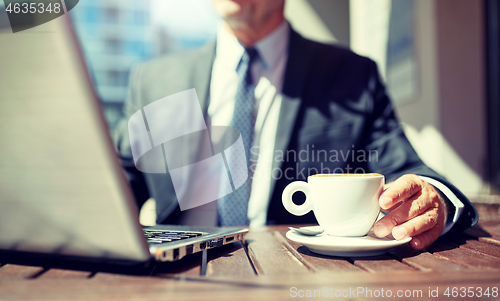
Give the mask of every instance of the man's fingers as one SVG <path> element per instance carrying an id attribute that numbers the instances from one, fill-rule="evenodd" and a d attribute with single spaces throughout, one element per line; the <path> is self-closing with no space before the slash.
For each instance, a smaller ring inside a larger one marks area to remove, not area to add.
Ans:
<path id="1" fill-rule="evenodd" d="M 437 208 L 433 208 L 425 212 L 425 213 L 397 226 L 392 229 L 392 234 L 395 239 L 399 240 L 403 239 L 407 237 L 413 237 L 433 228 L 438 224 L 438 219 L 439 217 Z"/>
<path id="2" fill-rule="evenodd" d="M 431 229 L 416 236 L 411 239 L 410 245 L 413 249 L 418 250 L 420 250 L 427 247 L 433 243 L 440 235 L 442 231 L 442 229 L 437 229 L 437 227 L 435 227 Z"/>
<path id="3" fill-rule="evenodd" d="M 422 214 L 428 209 L 430 208 L 432 204 L 427 197 L 420 194 L 416 194 L 409 199 L 398 207 L 393 210 L 388 214 L 376 223 L 374 227 L 374 233 L 379 237 L 384 237 L 393 231 L 393 228 L 398 225 L 402 224 L 413 218 L 417 217 Z"/>
<path id="4" fill-rule="evenodd" d="M 401 204 L 396 204 L 390 208 L 382 208 L 380 209 L 384 212 L 390 212 L 399 206 Z M 380 199 L 380 196 L 395 182 L 389 182 L 391 183 L 386 183 L 384 186 L 382 191 L 379 197 Z"/>
<path id="5" fill-rule="evenodd" d="M 424 183 L 425 182 L 415 175 L 404 175 L 398 179 L 389 186 L 380 196 L 379 203 L 382 209 L 387 209 L 393 207 L 398 203 L 403 201 L 409 198 L 418 192 L 422 190 Z"/>
<path id="6" fill-rule="evenodd" d="M 434 188 L 418 177 L 414 175 L 405 175 L 398 179 L 381 194 L 379 201 L 380 205 L 384 211 L 390 211 L 388 214 L 374 225 L 374 234 L 379 237 L 384 237 L 391 233 L 394 238 L 399 240 L 412 236 L 411 247 L 415 249 L 422 249 L 428 246 L 438 238 L 442 232 L 444 226 L 445 212 L 442 200 L 438 192 Z"/>

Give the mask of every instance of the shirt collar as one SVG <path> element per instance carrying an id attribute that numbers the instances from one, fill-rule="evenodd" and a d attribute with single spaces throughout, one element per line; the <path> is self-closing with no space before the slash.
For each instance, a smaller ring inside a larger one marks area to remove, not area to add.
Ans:
<path id="1" fill-rule="evenodd" d="M 258 51 L 260 59 L 265 69 L 272 69 L 278 61 L 279 57 L 286 54 L 289 40 L 290 26 L 285 20 L 282 24 L 265 37 L 257 42 L 254 46 Z M 217 33 L 216 48 L 216 56 L 224 59 L 225 65 L 233 70 L 236 70 L 244 51 L 244 46 L 232 35 L 224 28 L 223 24 L 221 24 L 218 29 Z"/>

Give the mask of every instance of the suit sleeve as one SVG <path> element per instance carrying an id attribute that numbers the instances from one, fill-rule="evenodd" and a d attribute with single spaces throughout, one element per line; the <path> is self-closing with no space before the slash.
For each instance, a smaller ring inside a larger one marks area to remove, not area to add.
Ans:
<path id="1" fill-rule="evenodd" d="M 458 233 L 476 224 L 478 220 L 477 211 L 468 199 L 455 187 L 451 184 L 443 177 L 425 165 L 418 156 L 406 137 L 400 124 L 396 117 L 392 104 L 379 77 L 375 62 L 370 61 L 368 69 L 368 89 L 371 95 L 372 103 L 367 105 L 370 107 L 368 111 L 370 115 L 365 129 L 366 145 L 365 151 L 375 155 L 376 160 L 371 160 L 368 164 L 369 170 L 375 172 L 383 174 L 386 178 L 386 182 L 391 182 L 405 174 L 415 174 L 423 177 L 427 177 L 438 181 L 447 187 L 464 205 L 463 211 L 449 233 Z"/>
<path id="2" fill-rule="evenodd" d="M 135 166 L 132 154 L 128 130 L 128 121 L 131 115 L 141 109 L 141 99 L 140 80 L 141 68 L 139 66 L 132 70 L 129 82 L 129 88 L 126 101 L 123 108 L 122 115 L 115 128 L 113 137 L 118 157 L 125 173 L 127 179 L 133 192 L 138 208 L 150 197 L 149 191 L 142 173 Z"/>

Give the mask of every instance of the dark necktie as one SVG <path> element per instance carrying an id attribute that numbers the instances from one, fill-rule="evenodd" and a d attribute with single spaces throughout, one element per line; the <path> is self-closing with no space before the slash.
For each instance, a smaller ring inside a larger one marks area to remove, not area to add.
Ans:
<path id="1" fill-rule="evenodd" d="M 236 128 L 240 131 L 244 146 L 247 166 L 241 167 L 249 170 L 250 164 L 250 149 L 252 144 L 254 129 L 254 112 L 255 102 L 254 89 L 251 72 L 252 63 L 259 57 L 256 48 L 246 48 L 237 70 L 239 77 L 239 81 L 235 97 L 235 106 L 230 126 Z M 220 226 L 239 226 L 248 225 L 247 213 L 251 187 L 250 172 L 249 176 L 245 183 L 230 194 L 218 200 L 218 218 Z"/>

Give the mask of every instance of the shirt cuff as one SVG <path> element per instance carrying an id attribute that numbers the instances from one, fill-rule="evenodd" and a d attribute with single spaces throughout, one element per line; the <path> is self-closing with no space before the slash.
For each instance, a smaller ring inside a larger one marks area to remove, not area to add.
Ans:
<path id="1" fill-rule="evenodd" d="M 453 226 L 458 220 L 460 216 L 464 210 L 464 205 L 454 193 L 445 185 L 439 181 L 432 178 L 427 177 L 423 176 L 418 176 L 423 180 L 424 180 L 433 186 L 440 191 L 443 195 L 447 197 L 450 202 L 454 205 L 455 209 L 455 213 L 451 221 L 448 219 L 446 224 L 441 234 L 442 235 L 446 234 Z"/>

